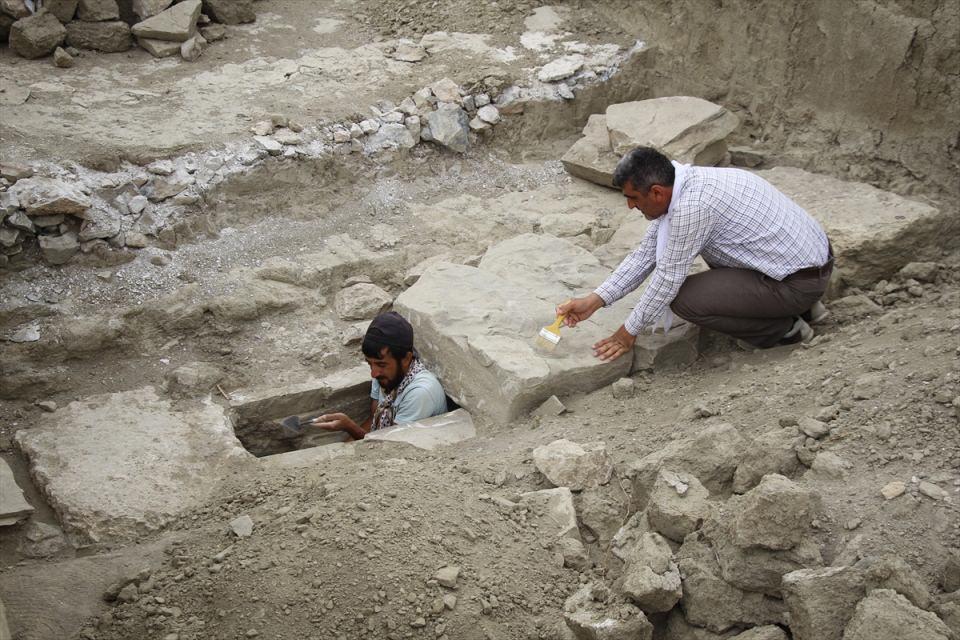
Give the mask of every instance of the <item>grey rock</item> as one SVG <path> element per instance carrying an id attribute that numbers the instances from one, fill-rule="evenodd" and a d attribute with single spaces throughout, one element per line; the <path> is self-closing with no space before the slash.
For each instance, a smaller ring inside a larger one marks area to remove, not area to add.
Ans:
<path id="1" fill-rule="evenodd" d="M 567 537 L 559 539 L 557 545 L 560 553 L 563 559 L 563 566 L 569 568 L 579 571 L 583 571 L 590 567 L 590 560 L 582 541 Z"/>
<path id="2" fill-rule="evenodd" d="M 457 586 L 457 582 L 460 572 L 460 566 L 449 565 L 439 569 L 434 576 L 434 579 L 442 586 L 451 589 L 455 589 Z"/>
<path id="3" fill-rule="evenodd" d="M 652 640 L 653 626 L 640 609 L 628 603 L 611 601 L 605 586 L 589 584 L 582 587 L 564 603 L 564 621 L 578 640 Z"/>
<path id="4" fill-rule="evenodd" d="M 829 567 L 817 569 L 803 569 L 783 575 L 782 586 L 783 597 L 790 613 L 790 627 L 795 640 L 842 640 L 844 630 L 852 615 L 856 605 L 865 595 L 863 571 L 853 567 Z"/>
<path id="5" fill-rule="evenodd" d="M 418 45 L 408 42 L 400 42 L 390 57 L 403 62 L 415 63 L 423 60 L 427 55 L 425 49 Z"/>
<path id="6" fill-rule="evenodd" d="M 180 55 L 183 60 L 191 62 L 196 61 L 202 54 L 208 42 L 199 33 L 195 33 L 192 37 L 180 44 Z"/>
<path id="7" fill-rule="evenodd" d="M 622 400 L 632 397 L 635 393 L 635 381 L 631 378 L 621 378 L 613 383 L 611 386 L 611 391 L 614 398 Z"/>
<path id="8" fill-rule="evenodd" d="M 576 511 L 582 526 L 589 530 L 598 543 L 604 548 L 616 535 L 621 528 L 626 511 L 625 496 L 622 488 L 613 483 L 587 488 L 575 494 Z"/>
<path id="9" fill-rule="evenodd" d="M 786 632 L 780 627 L 771 625 L 760 627 L 756 627 L 743 632 L 732 637 L 730 640 L 788 640 Z"/>
<path id="10" fill-rule="evenodd" d="M 257 19 L 252 0 L 203 0 L 203 11 L 215 21 L 224 24 L 233 25 L 247 23 L 252 23 Z"/>
<path id="11" fill-rule="evenodd" d="M 805 417 L 800 419 L 798 428 L 801 432 L 809 437 L 816 439 L 820 439 L 825 437 L 830 434 L 831 429 L 828 424 L 812 418 Z"/>
<path id="12" fill-rule="evenodd" d="M 55 49 L 63 43 L 66 37 L 66 30 L 57 18 L 49 13 L 44 12 L 17 20 L 10 28 L 9 45 L 14 52 L 24 58 L 34 59 L 51 54 Z"/>
<path id="13" fill-rule="evenodd" d="M 100 238 L 104 239 L 116 236 L 121 231 L 121 217 L 119 213 L 112 209 L 94 206 L 89 210 L 87 218 L 82 224 L 78 238 L 82 242 Z"/>
<path id="14" fill-rule="evenodd" d="M 195 178 L 191 175 L 181 170 L 179 170 L 167 176 L 157 176 L 153 178 L 151 188 L 148 195 L 148 199 L 153 202 L 159 202 L 177 195 L 191 185 L 195 183 Z"/>
<path id="15" fill-rule="evenodd" d="M 601 441 L 581 444 L 562 439 L 533 449 L 534 466 L 555 486 L 569 488 L 572 492 L 608 483 L 613 470 L 612 463 L 608 457 L 605 444 Z"/>
<path id="16" fill-rule="evenodd" d="M 158 14 L 167 9 L 173 2 L 173 0 L 132 0 L 132 11 L 141 21 Z"/>
<path id="17" fill-rule="evenodd" d="M 560 400 L 554 395 L 549 398 L 534 411 L 533 414 L 542 417 L 552 417 L 560 415 L 567 410 L 566 408 Z"/>
<path id="18" fill-rule="evenodd" d="M 758 547 L 773 550 L 787 550 L 797 546 L 811 531 L 811 522 L 820 508 L 819 496 L 776 473 L 764 477 L 758 486 L 743 495 L 731 499 L 731 504 L 737 511 L 735 522 L 736 544 L 743 548 Z"/>
<path id="19" fill-rule="evenodd" d="M 359 283 L 343 289 L 336 294 L 334 307 L 339 317 L 344 320 L 366 320 L 372 318 L 389 307 L 393 300 L 392 296 L 381 288 L 375 285 L 367 283 Z"/>
<path id="20" fill-rule="evenodd" d="M 680 572 L 673 560 L 671 548 L 665 539 L 656 533 L 644 533 L 627 553 L 626 563 L 618 585 L 622 593 L 646 613 L 669 611 L 680 599 L 682 594 Z"/>
<path id="21" fill-rule="evenodd" d="M 952 592 L 960 590 L 960 551 L 955 549 L 947 551 L 948 556 L 940 573 L 940 585 L 944 592 Z"/>
<path id="22" fill-rule="evenodd" d="M 0 177 L 1 177 L 13 183 L 21 179 L 32 177 L 35 172 L 31 166 L 8 162 L 0 162 Z"/>
<path id="23" fill-rule="evenodd" d="M 254 528 L 254 524 L 252 518 L 248 515 L 243 515 L 236 518 L 229 523 L 229 527 L 233 534 L 239 538 L 245 538 L 251 536 Z"/>
<path id="24" fill-rule="evenodd" d="M 857 604 L 855 611 L 844 632 L 843 640 L 949 640 L 952 634 L 949 628 L 934 614 L 915 607 L 904 597 L 891 590 L 875 590 Z"/>
<path id="25" fill-rule="evenodd" d="M 272 138 L 265 136 L 254 136 L 254 139 L 258 146 L 271 155 L 280 155 L 283 151 L 283 145 Z"/>
<path id="26" fill-rule="evenodd" d="M 216 42 L 222 40 L 226 37 L 226 29 L 224 25 L 219 23 L 213 23 L 208 25 L 202 26 L 199 28 L 200 34 L 208 43 Z"/>
<path id="27" fill-rule="evenodd" d="M 23 0 L 0 0 L 0 14 L 2 14 L 17 19 L 29 17 L 32 13 Z"/>
<path id="28" fill-rule="evenodd" d="M 66 50 L 58 46 L 54 52 L 54 64 L 60 68 L 72 68 L 75 64 L 75 59 Z"/>
<path id="29" fill-rule="evenodd" d="M 34 507 L 29 503 L 16 481 L 12 470 L 4 459 L 0 458 L 0 527 L 17 523 L 26 518 L 34 512 Z"/>
<path id="30" fill-rule="evenodd" d="M 40 340 L 40 336 L 39 327 L 35 324 L 29 324 L 19 328 L 9 335 L 7 339 L 12 342 L 17 343 L 22 343 L 35 342 Z"/>
<path id="31" fill-rule="evenodd" d="M 477 116 L 480 120 L 489 124 L 494 125 L 500 122 L 501 118 L 499 110 L 494 105 L 487 105 L 478 109 Z"/>
<path id="32" fill-rule="evenodd" d="M 858 571 L 862 572 L 867 594 L 876 589 L 887 589 L 895 591 L 908 599 L 913 605 L 922 609 L 930 609 L 933 599 L 928 590 L 924 580 L 913 568 L 900 558 L 893 556 L 883 556 L 878 558 L 868 557 L 861 560 L 855 566 Z"/>
<path id="33" fill-rule="evenodd" d="M 78 0 L 44 0 L 43 6 L 48 12 L 52 14 L 63 24 L 69 23 L 74 17 L 77 11 L 78 4 Z"/>
<path id="34" fill-rule="evenodd" d="M 458 84 L 448 78 L 445 78 L 433 83 L 429 88 L 433 95 L 440 102 L 454 103 L 459 104 L 461 101 L 461 97 Z M 416 103 L 417 99 L 416 93 L 414 97 Z"/>
<path id="35" fill-rule="evenodd" d="M 224 372 L 215 365 L 205 362 L 194 362 L 179 366 L 166 376 L 168 390 L 205 393 L 226 377 Z"/>
<path id="36" fill-rule="evenodd" d="M 594 114 L 589 117 L 586 125 L 583 130 L 583 135 L 560 159 L 567 173 L 604 186 L 612 186 L 612 174 L 620 158 L 611 150 L 606 124 L 606 116 L 602 114 Z"/>
<path id="37" fill-rule="evenodd" d="M 551 544 L 562 537 L 569 537 L 580 540 L 580 534 L 577 524 L 576 511 L 571 491 L 565 487 L 557 488 L 524 493 L 520 495 L 520 505 L 529 510 L 528 520 L 537 525 L 537 530 L 542 542 Z"/>
<path id="38" fill-rule="evenodd" d="M 143 38 L 177 42 L 183 42 L 189 39 L 196 31 L 196 25 L 201 9 L 201 0 L 184 0 L 160 13 L 134 25 L 132 29 L 133 35 L 139 39 Z"/>
<path id="39" fill-rule="evenodd" d="M 58 236 L 49 236 L 51 235 L 38 236 L 38 242 L 42 255 L 46 262 L 53 265 L 61 265 L 66 263 L 76 254 L 79 249 L 79 245 L 77 235 L 71 231 Z"/>
<path id="40" fill-rule="evenodd" d="M 646 510 L 648 521 L 652 528 L 675 542 L 682 542 L 686 536 L 699 528 L 709 513 L 709 504 L 707 500 L 709 493 L 695 477 L 689 474 L 677 474 L 669 470 L 661 469 L 654 484 Z"/>
<path id="41" fill-rule="evenodd" d="M 427 121 L 432 139 L 436 142 L 458 153 L 464 153 L 468 146 L 469 118 L 464 110 L 455 104 L 445 103 L 427 115 Z"/>
<path id="42" fill-rule="evenodd" d="M 137 40 L 138 45 L 156 58 L 162 58 L 179 55 L 181 42 L 177 41 L 172 41 L 138 37 Z"/>
<path id="43" fill-rule="evenodd" d="M 910 262 L 900 269 L 899 274 L 903 279 L 913 279 L 923 283 L 930 283 L 935 282 L 939 269 L 939 264 L 932 262 Z"/>
<path id="44" fill-rule="evenodd" d="M 732 489 L 736 493 L 743 493 L 755 487 L 765 475 L 773 473 L 788 476 L 795 474 L 800 470 L 801 464 L 796 454 L 795 446 L 798 441 L 797 429 L 790 427 L 767 432 L 756 439 L 747 447 L 742 460 L 735 472 Z"/>
<path id="45" fill-rule="evenodd" d="M 117 20 L 116 21 L 94 22 L 85 22 L 77 21 L 69 23 L 66 27 L 67 31 L 66 43 L 80 49 L 87 49 L 105 52 L 121 52 L 130 49 L 132 45 L 132 40 L 130 28 L 125 22 Z"/>
<path id="46" fill-rule="evenodd" d="M 79 0 L 77 11 L 77 18 L 81 21 L 96 22 L 118 20 L 120 16 L 119 8 L 116 0 Z"/>
<path id="47" fill-rule="evenodd" d="M 30 215 L 67 214 L 83 217 L 86 211 L 91 205 L 90 198 L 76 186 L 57 179 L 42 177 L 34 177 L 18 181 L 9 191 L 17 197 L 21 207 Z"/>
<path id="48" fill-rule="evenodd" d="M 757 167 L 764 163 L 766 159 L 764 154 L 748 147 L 730 147 L 729 150 L 731 158 L 731 164 L 735 166 L 753 168 Z"/>
<path id="49" fill-rule="evenodd" d="M 851 467 L 850 463 L 832 452 L 820 451 L 816 456 L 810 466 L 810 470 L 804 477 L 810 476 L 833 480 L 841 480 L 845 478 L 847 474 L 847 469 Z"/>
<path id="50" fill-rule="evenodd" d="M 394 123 L 387 123 L 380 126 L 370 135 L 366 143 L 366 147 L 371 150 L 376 150 L 393 147 L 407 149 L 414 147 L 417 142 L 408 127 L 402 124 Z M 361 126 L 362 131 L 365 128 Z"/>
<path id="51" fill-rule="evenodd" d="M 555 82 L 569 77 L 573 75 L 583 67 L 585 60 L 583 55 L 579 54 L 570 54 L 556 59 L 543 66 L 538 72 L 537 77 L 542 82 Z"/>
<path id="52" fill-rule="evenodd" d="M 21 242 L 21 231 L 17 229 L 4 228 L 0 228 L 0 246 L 7 248 L 13 247 Z"/>
<path id="53" fill-rule="evenodd" d="M 24 537 L 19 546 L 19 551 L 29 558 L 45 558 L 53 556 L 71 548 L 69 543 L 63 533 L 58 527 L 34 520 L 30 520 L 24 527 Z"/>
<path id="54" fill-rule="evenodd" d="M 35 227 L 30 217 L 21 211 L 16 211 L 5 220 L 5 224 L 15 229 L 29 233 L 35 233 Z"/>

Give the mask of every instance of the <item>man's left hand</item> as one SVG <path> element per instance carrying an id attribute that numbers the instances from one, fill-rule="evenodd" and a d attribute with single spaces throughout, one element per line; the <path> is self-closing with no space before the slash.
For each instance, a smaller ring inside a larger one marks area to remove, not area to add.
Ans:
<path id="1" fill-rule="evenodd" d="M 619 357 L 625 353 L 631 352 L 634 346 L 637 337 L 632 335 L 622 325 L 619 329 L 609 337 L 599 341 L 593 345 L 594 355 L 604 361 L 611 361 Z"/>

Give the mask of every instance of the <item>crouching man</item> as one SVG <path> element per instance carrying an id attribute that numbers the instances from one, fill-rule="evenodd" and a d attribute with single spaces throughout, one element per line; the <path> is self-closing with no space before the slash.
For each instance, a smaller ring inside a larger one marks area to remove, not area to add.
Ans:
<path id="1" fill-rule="evenodd" d="M 370 368 L 372 380 L 371 399 L 371 417 L 359 425 L 344 413 L 335 413 L 318 416 L 310 423 L 324 430 L 346 432 L 354 439 L 362 439 L 367 433 L 395 425 L 413 422 L 447 412 L 446 397 L 438 378 L 424 366 L 414 348 L 414 334 L 412 325 L 397 312 L 387 312 L 377 316 L 370 324 L 363 340 L 361 350 Z"/>

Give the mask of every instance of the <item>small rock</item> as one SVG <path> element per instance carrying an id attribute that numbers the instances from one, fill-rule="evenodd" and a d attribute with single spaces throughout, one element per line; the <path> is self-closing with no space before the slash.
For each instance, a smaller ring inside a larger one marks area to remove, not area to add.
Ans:
<path id="1" fill-rule="evenodd" d="M 438 570 L 433 578 L 442 586 L 452 589 L 456 589 L 460 570 L 459 566 L 447 566 Z"/>
<path id="2" fill-rule="evenodd" d="M 452 594 L 444 594 L 442 599 L 445 608 L 451 611 L 455 609 L 457 602 L 457 597 Z"/>
<path id="3" fill-rule="evenodd" d="M 15 343 L 26 343 L 39 341 L 40 337 L 39 327 L 36 325 L 28 325 L 18 329 L 9 336 L 8 340 Z"/>
<path id="4" fill-rule="evenodd" d="M 904 494 L 906 490 L 906 484 L 901 481 L 893 481 L 884 486 L 881 490 L 881 493 L 886 500 L 890 500 Z"/>
<path id="5" fill-rule="evenodd" d="M 581 444 L 562 439 L 534 449 L 533 454 L 534 463 L 538 470 L 556 487 L 566 487 L 573 491 L 579 491 L 588 487 L 606 484 L 610 479 L 613 469 L 603 442 L 594 442 Z"/>
<path id="6" fill-rule="evenodd" d="M 52 413 L 56 411 L 57 407 L 57 403 L 53 401 L 39 401 L 35 403 L 37 407 L 46 412 Z"/>
<path id="7" fill-rule="evenodd" d="M 572 75 L 578 71 L 583 67 L 585 60 L 583 56 L 579 54 L 571 54 L 552 61 L 543 67 L 538 73 L 537 77 L 542 82 L 553 82 L 564 79 Z"/>
<path id="8" fill-rule="evenodd" d="M 54 65 L 60 68 L 70 68 L 74 66 L 75 62 L 74 58 L 65 50 L 61 47 L 57 47 L 54 53 Z"/>
<path id="9" fill-rule="evenodd" d="M 439 102 L 461 103 L 461 99 L 459 87 L 456 83 L 448 78 L 444 78 L 430 85 L 430 89 Z M 413 97 L 416 101 L 416 96 Z"/>
<path id="10" fill-rule="evenodd" d="M 935 282 L 939 268 L 939 264 L 932 262 L 911 262 L 906 265 L 900 270 L 899 275 L 905 279 L 912 279 L 921 282 Z"/>
<path id="11" fill-rule="evenodd" d="M 477 117 L 481 120 L 489 124 L 494 125 L 500 122 L 501 118 L 499 110 L 494 105 L 487 105 L 480 108 L 477 113 Z"/>
<path id="12" fill-rule="evenodd" d="M 542 417 L 549 417 L 561 415 L 566 409 L 562 402 L 554 395 L 549 398 L 534 411 L 533 414 Z"/>
<path id="13" fill-rule="evenodd" d="M 198 32 L 180 45 L 180 54 L 182 59 L 191 62 L 196 61 L 201 55 L 208 42 Z"/>
<path id="14" fill-rule="evenodd" d="M 271 155 L 280 155 L 283 151 L 283 145 L 272 138 L 258 135 L 253 138 L 259 146 Z M 348 138 L 349 134 L 347 134 Z"/>
<path id="15" fill-rule="evenodd" d="M 942 500 L 950 494 L 935 484 L 925 481 L 921 481 L 919 484 L 918 489 L 921 494 L 935 500 Z"/>
<path id="16" fill-rule="evenodd" d="M 254 524 L 252 518 L 248 515 L 243 515 L 232 520 L 229 525 L 231 531 L 239 538 L 245 538 L 252 535 Z"/>
<path id="17" fill-rule="evenodd" d="M 16 53 L 22 57 L 30 59 L 39 58 L 48 55 L 64 42 L 67 32 L 65 28 L 52 13 L 41 12 L 18 20 L 10 27 L 9 38 L 9 46 Z"/>
<path id="18" fill-rule="evenodd" d="M 572 89 L 568 85 L 564 83 L 557 84 L 557 92 L 560 97 L 566 100 L 571 100 L 575 99 L 575 95 Z"/>
<path id="19" fill-rule="evenodd" d="M 611 390 L 612 394 L 615 399 L 621 400 L 633 397 L 636 388 L 634 379 L 624 377 L 626 378 L 620 378 L 611 385 Z"/>
<path id="20" fill-rule="evenodd" d="M 816 439 L 820 439 L 825 437 L 830 434 L 831 429 L 828 424 L 812 418 L 805 417 L 799 420 L 798 428 L 801 432 L 809 437 Z"/>

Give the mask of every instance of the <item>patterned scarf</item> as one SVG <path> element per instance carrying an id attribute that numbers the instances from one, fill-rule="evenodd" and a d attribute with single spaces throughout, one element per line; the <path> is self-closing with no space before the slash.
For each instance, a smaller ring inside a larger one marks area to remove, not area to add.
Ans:
<path id="1" fill-rule="evenodd" d="M 399 395 L 408 387 L 418 373 L 425 370 L 425 368 L 420 359 L 415 357 L 411 363 L 409 370 L 402 379 L 399 385 L 391 392 L 387 395 L 385 399 L 379 402 L 371 424 L 371 431 L 379 430 L 393 425 L 396 412 L 394 404 Z"/>

